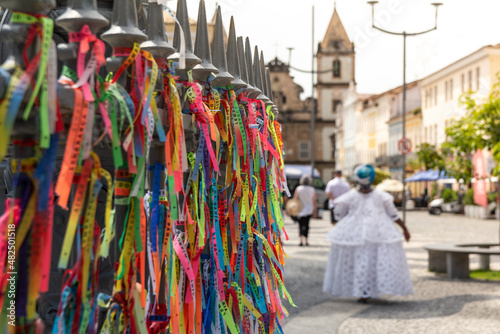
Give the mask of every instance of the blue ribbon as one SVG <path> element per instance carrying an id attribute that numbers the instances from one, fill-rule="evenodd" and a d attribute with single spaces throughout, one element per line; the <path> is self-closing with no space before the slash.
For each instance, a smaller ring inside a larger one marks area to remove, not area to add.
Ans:
<path id="1" fill-rule="evenodd" d="M 161 183 L 161 172 L 163 169 L 163 165 L 156 163 L 154 167 L 153 182 L 153 193 L 151 207 L 152 207 L 151 212 L 151 233 L 152 241 L 151 239 L 152 247 L 152 251 L 157 253 L 158 249 L 158 230 L 159 208 L 159 199 Z"/>

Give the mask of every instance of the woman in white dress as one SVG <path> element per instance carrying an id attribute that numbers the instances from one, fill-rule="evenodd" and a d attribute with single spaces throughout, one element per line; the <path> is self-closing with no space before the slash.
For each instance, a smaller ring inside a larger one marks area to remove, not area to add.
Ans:
<path id="1" fill-rule="evenodd" d="M 316 199 L 315 190 L 312 186 L 312 177 L 308 175 L 303 175 L 300 180 L 300 184 L 295 190 L 294 195 L 294 199 L 299 200 L 302 204 L 302 209 L 298 215 L 299 229 L 300 242 L 299 246 L 309 246 L 308 240 L 309 224 L 311 217 L 315 217 L 316 209 Z"/>
<path id="2" fill-rule="evenodd" d="M 395 223 L 402 228 L 405 240 L 409 242 L 410 234 L 404 223 L 400 219 L 391 194 L 371 188 L 375 174 L 373 167 L 369 165 L 362 165 L 355 169 L 355 178 L 360 187 L 358 191 L 354 189 L 335 200 L 335 212 L 338 223 L 327 235 L 327 239 L 332 242 L 324 278 L 323 291 L 335 296 L 359 298 L 357 302 L 364 303 L 370 298 L 388 294 L 395 295 L 406 295 L 414 293 L 406 257 L 402 244 L 402 233 L 396 228 Z"/>

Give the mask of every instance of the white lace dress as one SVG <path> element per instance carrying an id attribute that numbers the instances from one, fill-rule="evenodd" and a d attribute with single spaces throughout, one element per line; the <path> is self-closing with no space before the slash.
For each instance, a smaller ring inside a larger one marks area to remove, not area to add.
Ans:
<path id="1" fill-rule="evenodd" d="M 356 190 L 352 190 L 335 200 L 335 212 L 338 222 L 332 230 L 328 232 L 327 239 L 332 243 L 325 273 L 323 291 L 330 293 L 335 296 L 350 297 L 376 297 L 387 294 L 396 295 L 406 295 L 414 293 L 406 256 L 402 244 L 402 234 L 393 222 L 399 218 L 391 195 L 382 191 L 374 190 L 367 194 L 360 193 Z"/>

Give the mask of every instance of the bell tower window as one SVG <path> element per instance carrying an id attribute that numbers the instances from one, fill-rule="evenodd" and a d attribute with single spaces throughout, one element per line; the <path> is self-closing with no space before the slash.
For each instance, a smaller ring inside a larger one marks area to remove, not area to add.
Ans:
<path id="1" fill-rule="evenodd" d="M 340 60 L 337 59 L 333 61 L 333 77 L 336 78 L 340 78 L 341 76 L 341 65 Z"/>

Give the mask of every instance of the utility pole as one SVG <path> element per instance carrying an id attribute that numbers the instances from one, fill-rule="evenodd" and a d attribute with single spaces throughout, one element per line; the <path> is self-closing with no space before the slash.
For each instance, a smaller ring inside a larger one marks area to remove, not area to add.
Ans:
<path id="1" fill-rule="evenodd" d="M 314 178 L 315 160 L 315 138 L 314 134 L 315 126 L 315 119 L 316 115 L 315 111 L 314 88 L 315 88 L 314 81 L 314 70 L 315 48 L 315 31 L 314 27 L 315 23 L 315 10 L 313 5 L 312 8 L 312 39 L 311 68 L 311 110 L 310 129 L 311 151 L 311 177 Z"/>
<path id="2" fill-rule="evenodd" d="M 368 1 L 367 3 L 372 6 L 372 27 L 382 32 L 393 35 L 403 36 L 403 83 L 402 92 L 403 96 L 402 107 L 402 139 L 406 138 L 406 38 L 408 37 L 420 35 L 430 32 L 437 29 L 437 19 L 438 7 L 442 5 L 442 3 L 432 3 L 431 5 L 435 6 L 436 13 L 435 16 L 435 26 L 432 28 L 421 32 L 409 33 L 405 31 L 401 32 L 394 32 L 383 29 L 375 25 L 374 11 L 374 7 L 379 1 Z M 406 219 L 406 153 L 401 152 L 402 168 L 402 172 L 403 192 L 402 201 L 403 221 L 407 220 Z"/>

